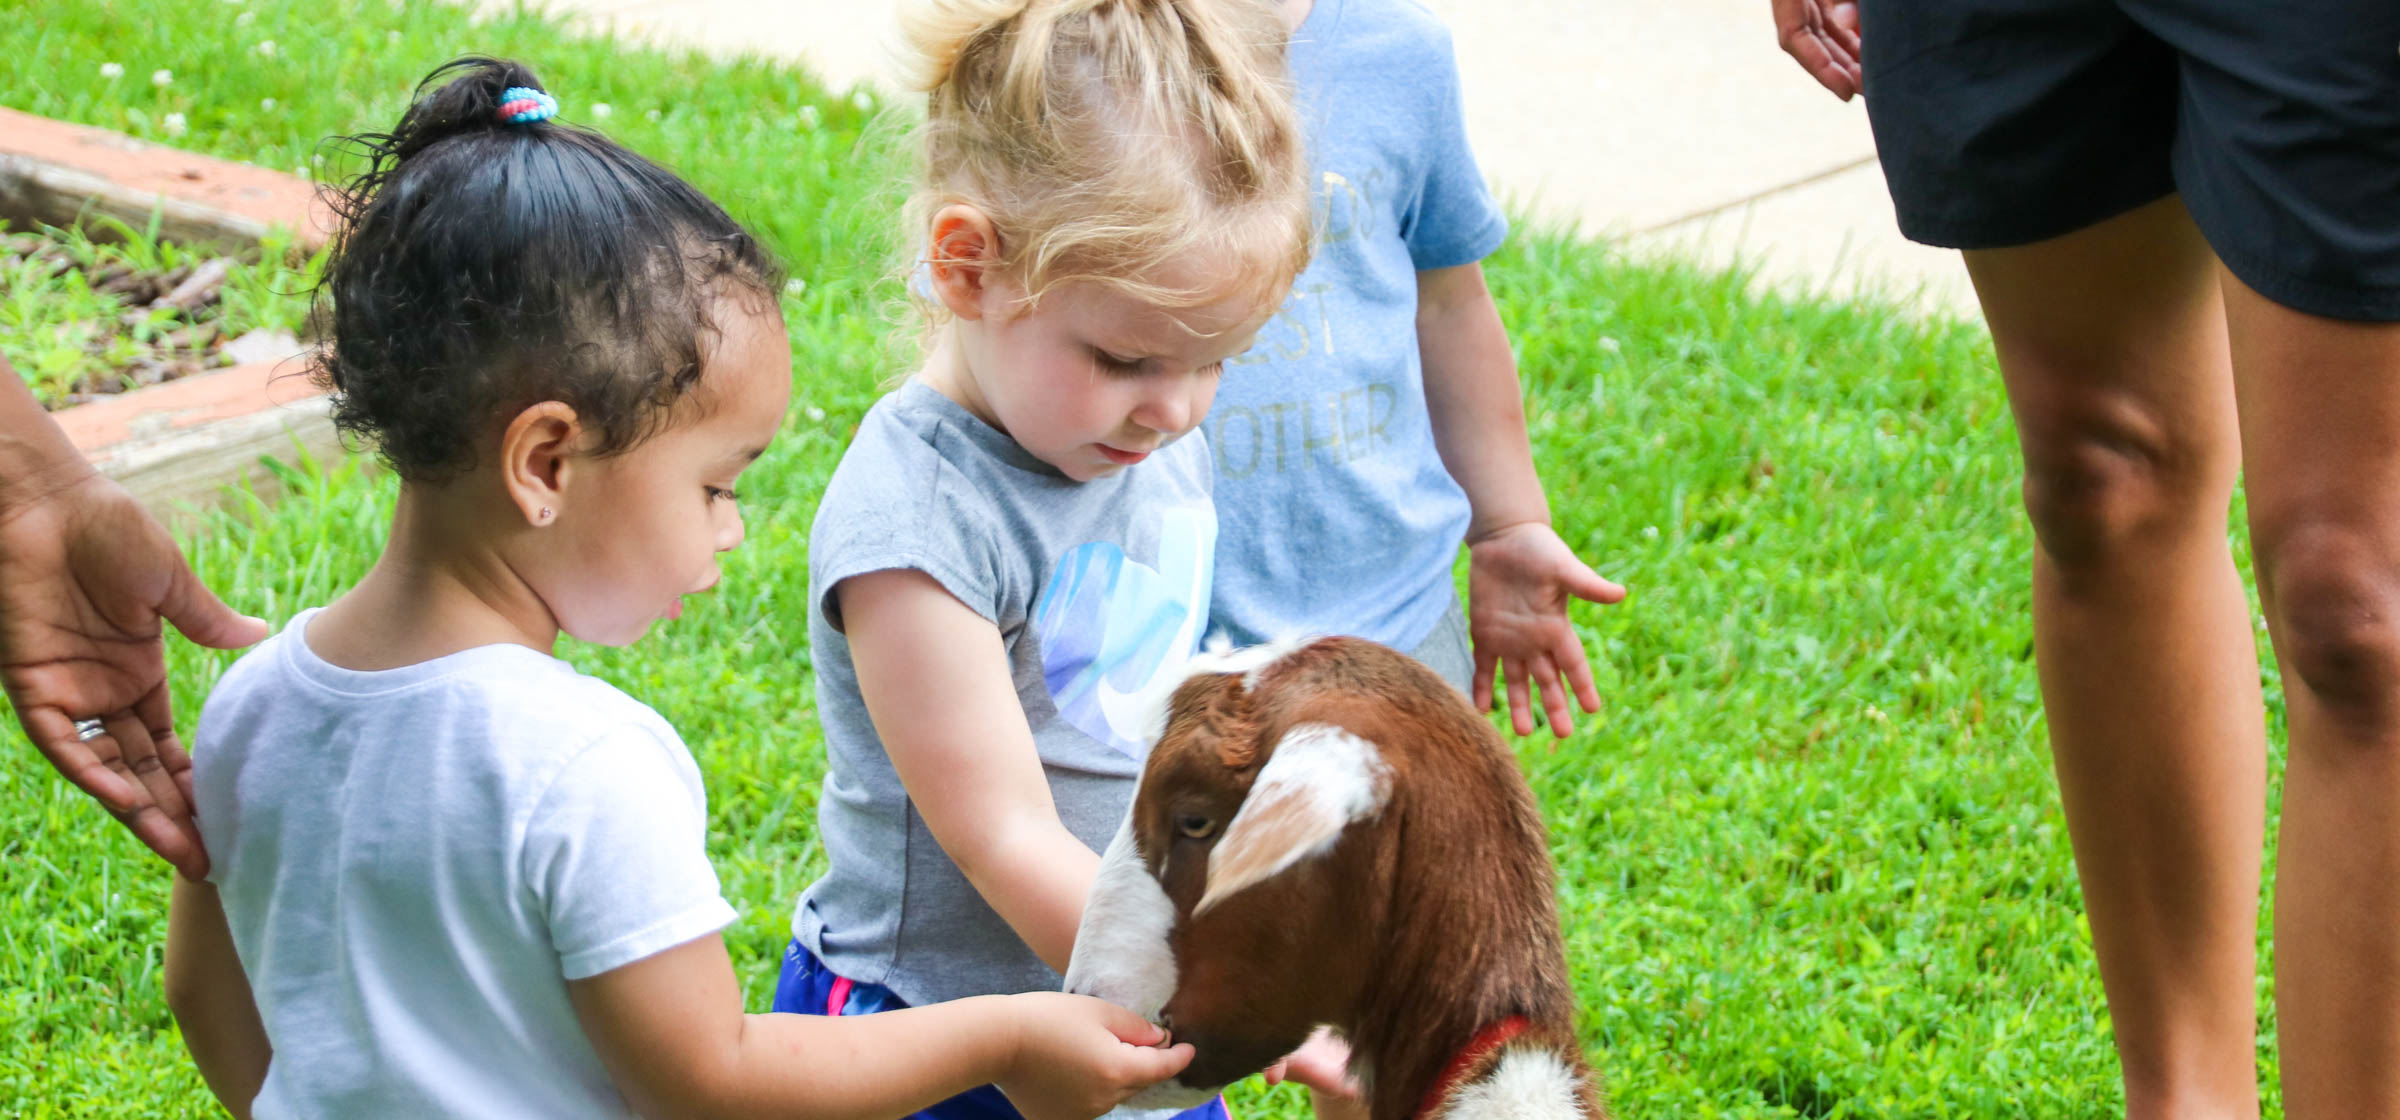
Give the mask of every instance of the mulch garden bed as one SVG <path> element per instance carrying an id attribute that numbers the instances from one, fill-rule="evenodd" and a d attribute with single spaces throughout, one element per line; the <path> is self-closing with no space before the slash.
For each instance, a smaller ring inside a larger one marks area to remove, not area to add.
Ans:
<path id="1" fill-rule="evenodd" d="M 8 354 L 51 410 L 110 398 L 121 393 L 238 364 L 284 358 L 303 348 L 294 331 L 306 302 L 304 273 L 261 265 L 257 253 L 247 259 L 131 238 L 118 243 L 96 241 L 77 233 L 43 226 L 40 230 L 0 234 L 0 286 L 8 290 L 0 321 L 14 343 Z"/>

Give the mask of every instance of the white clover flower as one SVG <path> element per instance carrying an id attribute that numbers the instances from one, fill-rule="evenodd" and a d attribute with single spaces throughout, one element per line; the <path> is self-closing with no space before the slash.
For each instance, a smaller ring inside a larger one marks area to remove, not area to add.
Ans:
<path id="1" fill-rule="evenodd" d="M 268 39 L 260 42 L 256 48 L 258 54 L 265 57 L 273 57 L 277 52 L 277 46 L 274 40 Z"/>
<path id="2" fill-rule="evenodd" d="M 613 113 L 613 107 L 605 102 L 594 102 L 591 107 L 590 113 L 594 119 L 608 119 Z"/>
<path id="3" fill-rule="evenodd" d="M 820 422 L 824 420 L 827 414 L 823 408 L 813 405 L 804 406 L 804 413 L 811 422 Z"/>
<path id="4" fill-rule="evenodd" d="M 1646 539 L 1657 539 L 1660 534 L 1658 527 L 1654 525 L 1652 526 L 1645 526 L 1641 531 L 1641 535 Z"/>
<path id="5" fill-rule="evenodd" d="M 787 280 L 784 286 L 785 294 L 796 297 L 801 295 L 806 291 L 807 285 L 805 279 L 794 277 Z"/>
<path id="6" fill-rule="evenodd" d="M 1621 342 L 1617 338 L 1609 336 L 1603 336 L 1598 339 L 1598 348 L 1607 353 L 1617 353 L 1621 351 Z"/>
<path id="7" fill-rule="evenodd" d="M 171 70 L 162 68 L 154 71 L 151 77 L 151 81 L 154 86 L 163 88 L 173 84 L 173 75 Z"/>
<path id="8" fill-rule="evenodd" d="M 799 111 L 799 119 L 803 128 L 807 130 L 813 130 L 818 127 L 821 121 L 821 113 L 817 106 L 810 104 L 805 104 Z"/>
<path id="9" fill-rule="evenodd" d="M 102 63 L 99 69 L 100 76 L 104 79 L 114 79 L 121 78 L 125 71 L 123 65 L 114 61 Z"/>
<path id="10" fill-rule="evenodd" d="M 162 119 L 162 125 L 165 132 L 171 136 L 183 136 L 188 130 L 188 124 L 185 114 L 178 112 L 170 112 Z"/>
<path id="11" fill-rule="evenodd" d="M 655 124 L 663 118 L 660 110 L 654 108 L 647 110 L 644 114 L 644 119 Z"/>
<path id="12" fill-rule="evenodd" d="M 278 107 L 278 102 L 276 98 L 270 97 L 261 99 L 260 105 L 261 111 L 272 112 Z"/>
<path id="13" fill-rule="evenodd" d="M 861 112 L 871 112 L 874 107 L 874 101 L 871 95 L 865 90 L 854 91 L 851 101 L 854 107 Z"/>

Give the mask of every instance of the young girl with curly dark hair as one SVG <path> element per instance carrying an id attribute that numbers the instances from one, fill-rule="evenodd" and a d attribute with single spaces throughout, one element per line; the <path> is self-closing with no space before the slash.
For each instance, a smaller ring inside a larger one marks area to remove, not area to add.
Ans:
<path id="1" fill-rule="evenodd" d="M 556 104 L 523 66 L 471 57 L 436 70 L 393 132 L 355 137 L 370 165 L 337 199 L 347 227 L 325 280 L 323 377 L 345 430 L 372 440 L 402 482 L 388 546 L 370 575 L 327 607 L 306 611 L 224 674 L 201 716 L 193 792 L 212 872 L 176 885 L 165 969 L 169 1000 L 210 1088 L 236 1116 L 893 1116 L 996 1079 L 1028 1113 L 1086 1118 L 1183 1067 L 1191 1048 L 1159 1049 L 1157 1028 L 1099 1001 L 1048 993 L 966 1000 L 868 1020 L 746 1014 L 719 930 L 734 917 L 705 854 L 705 804 L 697 766 L 674 730 L 646 706 L 552 656 L 558 635 L 629 644 L 719 580 L 718 556 L 743 540 L 735 481 L 778 432 L 791 390 L 777 266 L 750 234 L 678 177 L 597 134 L 550 121 Z"/>

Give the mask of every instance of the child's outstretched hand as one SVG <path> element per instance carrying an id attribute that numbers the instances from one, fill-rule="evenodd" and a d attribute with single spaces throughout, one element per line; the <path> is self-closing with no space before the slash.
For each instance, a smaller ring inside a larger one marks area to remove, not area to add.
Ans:
<path id="1" fill-rule="evenodd" d="M 1570 596 L 1604 604 L 1620 602 L 1626 595 L 1625 588 L 1602 577 L 1583 563 L 1547 523 L 1529 522 L 1504 527 L 1470 543 L 1468 617 L 1474 661 L 1473 700 L 1479 711 L 1491 709 L 1496 672 L 1504 675 L 1515 733 L 1527 736 L 1534 731 L 1531 688 L 1536 684 L 1553 733 L 1562 738 L 1572 733 L 1572 712 L 1565 695 L 1569 683 L 1585 712 L 1596 712 L 1600 704 L 1586 653 L 1566 614 Z"/>
<path id="2" fill-rule="evenodd" d="M 1017 1013 L 1018 1038 L 1011 1073 L 996 1082 L 1013 1105 L 1030 1120 L 1090 1120 L 1150 1086 L 1178 1074 L 1193 1059 L 1194 1049 L 1188 1042 L 1161 1050 L 1156 1045 L 1165 1040 L 1165 1031 L 1128 1010 L 1087 996 L 1039 992 L 1009 996 Z"/>

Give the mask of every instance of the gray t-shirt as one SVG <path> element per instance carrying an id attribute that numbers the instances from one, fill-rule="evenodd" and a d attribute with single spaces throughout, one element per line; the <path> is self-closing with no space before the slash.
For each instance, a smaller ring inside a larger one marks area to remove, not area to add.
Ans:
<path id="1" fill-rule="evenodd" d="M 990 907 L 937 844 L 903 788 L 863 703 L 832 592 L 843 579 L 883 569 L 921 570 L 1000 630 L 1019 699 L 1064 826 L 1096 851 L 1106 845 L 1130 801 L 1144 753 L 1143 697 L 1191 656 L 1206 629 L 1216 534 L 1209 449 L 1198 431 L 1113 476 L 1077 484 L 927 385 L 911 381 L 871 407 L 826 489 L 810 537 L 810 630 L 829 765 L 818 814 L 829 872 L 803 893 L 793 919 L 794 936 L 841 977 L 887 987 L 912 1005 L 982 994 L 1055 989 L 1061 981 Z M 923 703 L 944 703 L 940 682 L 924 682 Z"/>

